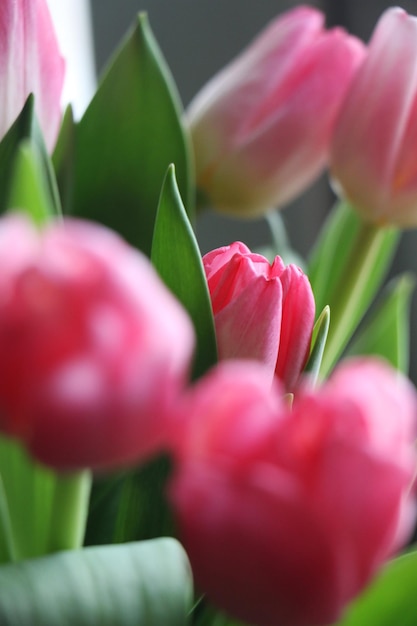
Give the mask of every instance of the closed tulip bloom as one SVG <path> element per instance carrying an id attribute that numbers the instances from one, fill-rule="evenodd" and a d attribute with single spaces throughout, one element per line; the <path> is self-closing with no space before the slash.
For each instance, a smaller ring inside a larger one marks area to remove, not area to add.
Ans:
<path id="1" fill-rule="evenodd" d="M 136 462 L 164 446 L 167 410 L 176 397 L 185 381 L 193 345 L 193 330 L 187 314 L 162 283 L 147 259 L 125 243 L 115 234 L 98 225 L 69 219 L 63 223 L 52 223 L 40 232 L 24 216 L 14 215 L 0 220 L 0 408 L 0 431 L 20 439 L 41 462 L 62 470 L 83 468 L 104 469 Z"/>
<path id="2" fill-rule="evenodd" d="M 182 407 L 176 443 L 176 466 L 169 490 L 181 538 L 190 558 L 197 585 L 213 602 L 236 618 L 258 626 L 319 626 L 336 623 L 348 603 L 361 591 L 383 564 L 410 536 L 415 518 L 415 502 L 411 487 L 416 466 L 415 439 L 417 402 L 414 388 L 381 361 L 359 360 L 343 365 L 321 389 L 298 393 L 292 410 L 283 402 L 282 391 L 276 386 L 271 391 L 260 364 L 237 362 L 222 363 L 190 391 Z"/>
<path id="3" fill-rule="evenodd" d="M 60 54 L 49 10 L 45 0 L 2 0 L 0 12 L 0 138 L 4 135 L 20 112 L 29 94 L 33 93 L 35 97 L 35 108 L 48 149 L 52 150 L 57 137 L 61 118 L 61 108 L 60 101 L 64 78 L 64 62 Z"/>
<path id="4" fill-rule="evenodd" d="M 364 55 L 365 48 L 361 42 L 338 28 L 326 31 L 324 27 L 324 14 L 313 8 L 301 5 L 277 18 L 262 32 L 246 50 L 212 79 L 193 100 L 188 109 L 186 118 L 190 127 L 195 151 L 198 185 L 215 208 L 228 213 L 251 217 L 262 214 L 274 207 L 284 205 L 303 191 L 320 173 L 326 164 L 330 139 L 336 114 L 353 76 Z"/>
<path id="5" fill-rule="evenodd" d="M 331 173 L 341 192 L 366 220 L 379 224 L 387 223 L 403 227 L 417 226 L 417 162 L 416 158 L 417 126 L 417 18 L 409 15 L 400 8 L 390 8 L 382 15 L 371 38 L 368 56 L 355 77 L 341 110 L 336 124 L 331 155 Z"/>
<path id="6" fill-rule="evenodd" d="M 309 355 L 315 312 L 314 297 L 307 276 L 295 265 L 286 266 L 278 255 L 272 264 L 263 256 L 252 253 L 242 242 L 236 242 L 231 245 L 219 248 L 208 253 L 203 258 L 212 304 L 220 359 L 247 358 L 260 360 L 267 365 L 270 376 L 277 375 L 289 391 L 293 390 Z"/>

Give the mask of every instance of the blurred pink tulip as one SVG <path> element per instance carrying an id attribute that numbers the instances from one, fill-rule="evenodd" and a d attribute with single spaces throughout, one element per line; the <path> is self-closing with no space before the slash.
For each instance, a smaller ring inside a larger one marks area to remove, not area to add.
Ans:
<path id="1" fill-rule="evenodd" d="M 268 365 L 271 379 L 274 373 L 281 379 L 288 391 L 293 391 L 309 354 L 315 311 L 314 297 L 307 276 L 295 265 L 285 266 L 280 257 L 276 257 L 272 265 L 261 255 L 252 253 L 243 243 L 236 242 L 231 245 L 213 250 L 203 257 L 212 303 L 220 359 L 231 358 L 246 358 L 257 359 Z"/>
<path id="2" fill-rule="evenodd" d="M 373 360 L 356 360 L 341 366 L 332 379 L 316 392 L 307 389 L 297 395 L 292 410 L 285 404 L 280 388 L 269 389 L 261 364 L 234 362 L 222 363 L 192 389 L 180 411 L 181 416 L 176 433 L 176 467 L 169 490 L 181 537 L 190 558 L 197 585 L 212 601 L 235 617 L 258 626 L 319 626 L 337 621 L 348 602 L 360 592 L 389 556 L 410 537 L 415 519 L 415 500 L 411 487 L 416 466 L 415 440 L 417 404 L 416 393 L 411 384 L 382 362 Z"/>
<path id="3" fill-rule="evenodd" d="M 0 9 L 0 138 L 4 135 L 20 112 L 29 94 L 34 93 L 36 110 L 48 149 L 52 151 L 56 140 L 61 119 L 61 108 L 60 101 L 64 78 L 64 62 L 60 54 L 46 0 L 3 0 Z"/>
<path id="4" fill-rule="evenodd" d="M 193 344 L 193 331 L 188 316 L 160 280 L 147 259 L 122 241 L 116 234 L 92 223 L 70 220 L 63 223 L 53 223 L 40 233 L 24 216 L 14 215 L 0 220 L 0 407 L 0 430 L 23 441 L 40 461 L 63 471 L 86 467 L 105 469 L 134 462 L 152 453 L 164 444 L 166 410 L 186 380 Z"/>
<path id="5" fill-rule="evenodd" d="M 417 131 L 417 18 L 409 15 L 400 8 L 390 8 L 382 15 L 371 38 L 368 56 L 355 77 L 341 110 L 336 124 L 331 155 L 331 172 L 336 184 L 352 206 L 360 212 L 365 219 L 380 224 L 388 223 L 403 227 L 417 226 L 417 166 L 416 153 Z"/>
<path id="6" fill-rule="evenodd" d="M 300 6 L 280 16 L 267 27 L 244 52 L 218 74 L 203 88 L 190 105 L 187 116 L 195 151 L 198 185 L 216 209 L 249 217 L 262 214 L 274 207 L 284 205 L 303 191 L 323 170 L 327 160 L 329 143 L 336 115 L 351 80 L 365 53 L 363 44 L 340 29 L 324 30 L 324 14 L 314 8 Z"/>

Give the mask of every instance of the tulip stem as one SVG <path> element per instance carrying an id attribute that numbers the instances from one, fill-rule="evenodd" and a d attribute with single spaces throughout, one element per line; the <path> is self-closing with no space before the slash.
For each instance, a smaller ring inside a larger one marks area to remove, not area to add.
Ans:
<path id="1" fill-rule="evenodd" d="M 80 548 L 83 543 L 87 519 L 89 499 L 91 487 L 91 473 L 86 471 L 75 473 L 57 474 L 55 489 L 51 512 L 48 551 L 52 552 Z"/>
<path id="2" fill-rule="evenodd" d="M 16 561 L 16 553 L 8 506 L 7 498 L 1 476 L 0 477 L 0 563 L 11 562 Z"/>
<path id="3" fill-rule="evenodd" d="M 331 322 L 320 371 L 321 377 L 326 377 L 343 351 L 362 317 L 363 313 L 368 307 L 374 294 L 373 286 L 376 282 L 376 277 L 382 276 L 386 268 L 388 259 L 381 254 L 382 250 L 396 241 L 397 230 L 390 228 L 386 228 L 361 221 L 354 239 L 352 247 L 344 265 L 336 287 L 331 296 L 330 306 L 331 314 Z"/>

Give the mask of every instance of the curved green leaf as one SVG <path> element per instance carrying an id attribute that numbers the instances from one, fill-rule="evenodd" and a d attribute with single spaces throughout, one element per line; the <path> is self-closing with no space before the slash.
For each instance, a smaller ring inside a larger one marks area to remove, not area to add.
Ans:
<path id="1" fill-rule="evenodd" d="M 175 540 L 166 538 L 147 542 L 88 548 L 81 550 L 65 552 L 35 560 L 0 567 L 0 623 L 4 626 L 119 626 L 184 626 L 188 622 L 187 617 L 192 603 L 192 581 L 190 568 L 183 548 Z"/>
<path id="2" fill-rule="evenodd" d="M 131 243 L 149 255 L 160 190 L 168 165 L 173 162 L 176 166 L 179 186 L 188 212 L 192 211 L 192 193 L 190 143 L 181 119 L 182 110 L 173 80 L 150 29 L 146 16 L 141 14 L 137 26 L 128 36 L 108 67 L 95 95 L 76 129 L 75 145 L 74 184 L 70 210 L 75 214 L 99 221 L 116 230 Z"/>
<path id="3" fill-rule="evenodd" d="M 174 166 L 170 166 L 165 179 L 161 194 L 155 226 L 151 258 L 153 263 L 163 280 L 187 310 L 194 324 L 197 338 L 197 347 L 194 364 L 194 374 L 196 378 L 217 362 L 217 352 L 213 316 L 207 282 L 199 248 L 182 202 L 176 182 Z"/>
<path id="4" fill-rule="evenodd" d="M 393 366 L 404 373 L 408 373 L 410 344 L 410 311 L 411 299 L 415 286 L 415 278 L 410 274 L 404 274 L 388 283 L 375 310 L 370 319 L 364 326 L 348 350 L 349 355 L 366 354 L 372 354 L 379 355 L 388 360 Z"/>
<path id="5" fill-rule="evenodd" d="M 355 601 L 349 607 L 344 618 L 338 622 L 336 626 L 415 626 L 417 621 L 416 583 L 417 579 L 417 552 L 412 552 L 394 560 L 388 564 L 371 586 Z"/>
<path id="6" fill-rule="evenodd" d="M 333 212 L 323 230 L 313 254 L 309 271 L 309 276 L 318 309 L 326 305 L 330 306 L 332 317 L 321 367 L 321 375 L 326 376 L 339 358 L 374 298 L 384 279 L 399 240 L 399 230 L 392 228 L 380 228 L 375 225 L 363 222 L 357 214 L 346 204 L 341 204 Z"/>
<path id="7" fill-rule="evenodd" d="M 317 381 L 319 374 L 324 351 L 328 333 L 330 321 L 330 310 L 327 305 L 323 310 L 316 322 L 313 330 L 312 347 L 308 361 L 305 367 L 305 372 L 309 373 L 314 384 Z"/>

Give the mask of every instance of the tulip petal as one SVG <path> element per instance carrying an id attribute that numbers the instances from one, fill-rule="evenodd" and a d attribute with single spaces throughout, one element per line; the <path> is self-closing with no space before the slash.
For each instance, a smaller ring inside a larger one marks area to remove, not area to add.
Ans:
<path id="1" fill-rule="evenodd" d="M 29 94 L 34 92 L 37 114 L 44 134 L 47 147 L 51 151 L 56 140 L 61 118 L 61 108 L 60 101 L 64 77 L 64 62 L 60 54 L 46 0 L 8 0 L 3 2 L 0 17 L 0 38 L 2 45 L 0 56 L 0 136 L 4 135 L 21 110 Z"/>
<path id="2" fill-rule="evenodd" d="M 221 310 L 215 317 L 215 323 L 218 343 L 219 359 L 248 358 L 258 360 L 266 364 L 273 377 L 277 360 L 281 329 L 282 289 L 279 279 L 269 280 L 261 277 L 251 283 L 250 288 L 244 290 L 227 306 Z"/>
<path id="3" fill-rule="evenodd" d="M 343 105 L 335 129 L 332 150 L 331 171 L 336 181 L 348 199 L 365 217 L 374 221 L 397 223 L 395 212 L 397 188 L 401 188 L 410 177 L 408 157 L 402 157 L 403 141 L 407 141 L 407 133 L 410 128 L 412 118 L 417 87 L 417 19 L 398 8 L 391 8 L 386 11 L 379 20 L 370 42 L 368 56 L 356 76 Z"/>

